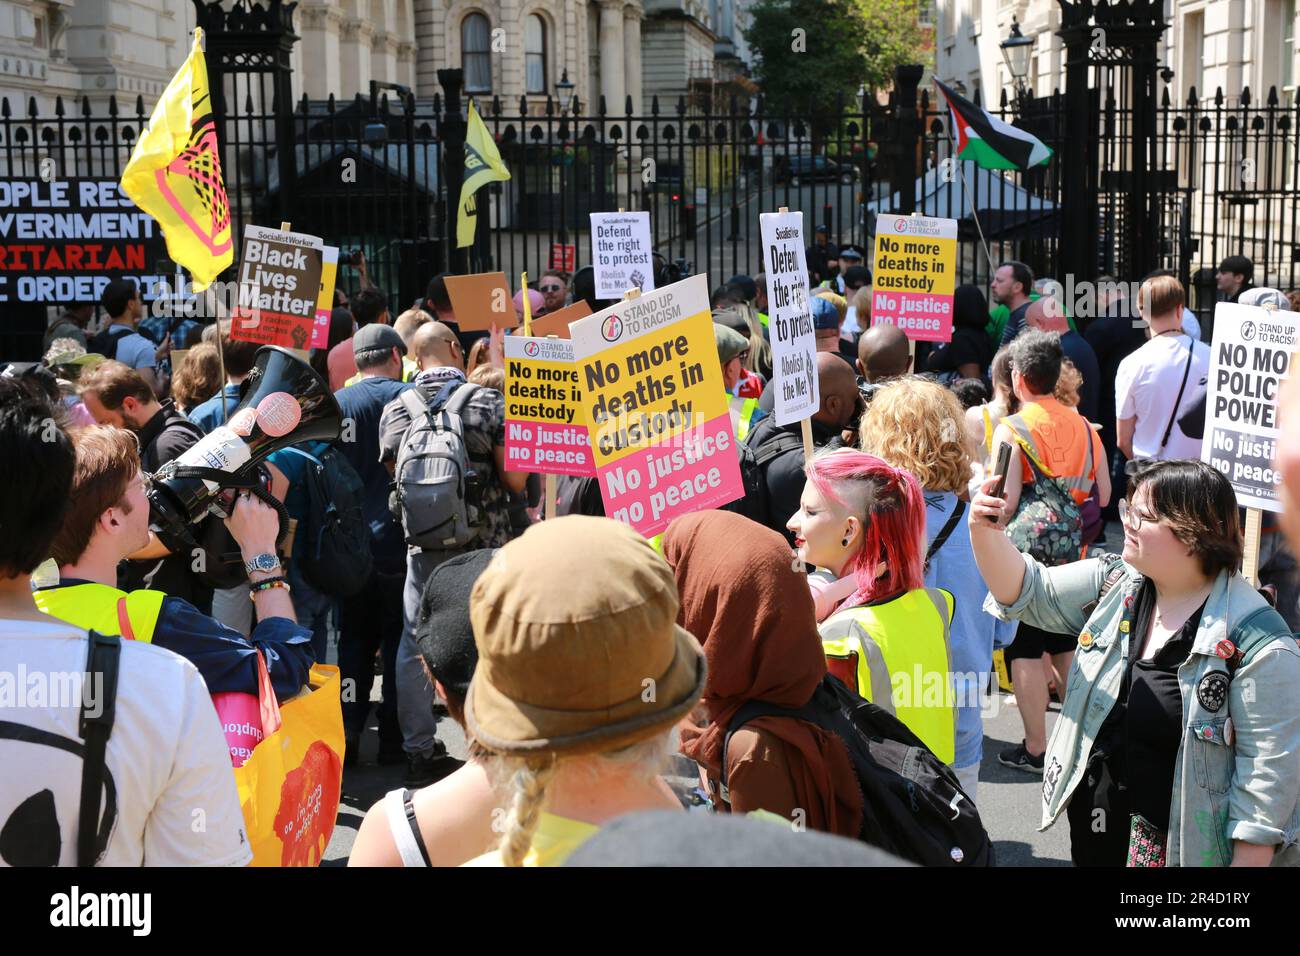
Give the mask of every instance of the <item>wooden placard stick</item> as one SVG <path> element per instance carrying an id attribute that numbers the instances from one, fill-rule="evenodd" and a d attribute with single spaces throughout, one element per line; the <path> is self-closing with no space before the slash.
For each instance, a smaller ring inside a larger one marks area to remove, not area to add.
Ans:
<path id="1" fill-rule="evenodd" d="M 310 358 L 308 350 L 290 348 L 289 351 L 304 362 L 309 362 Z M 279 226 L 279 231 L 284 232 L 291 232 L 291 222 L 282 220 Z"/>
<path id="2" fill-rule="evenodd" d="M 1258 508 L 1246 508 L 1246 523 L 1242 573 L 1253 587 L 1259 588 L 1259 568 L 1262 510 Z"/>

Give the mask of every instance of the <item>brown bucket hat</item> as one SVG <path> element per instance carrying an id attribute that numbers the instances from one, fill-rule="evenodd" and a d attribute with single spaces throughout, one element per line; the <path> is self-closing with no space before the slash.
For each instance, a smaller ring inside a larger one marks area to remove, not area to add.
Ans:
<path id="1" fill-rule="evenodd" d="M 700 700 L 706 681 L 705 658 L 697 639 L 676 624 L 679 603 L 672 571 L 645 539 L 623 524 L 604 518 L 569 516 L 543 522 L 501 549 L 479 578 L 472 592 L 470 612 L 479 658 L 464 706 L 468 730 L 485 748 L 504 755 L 571 755 L 609 751 L 651 738 L 685 717 Z"/>

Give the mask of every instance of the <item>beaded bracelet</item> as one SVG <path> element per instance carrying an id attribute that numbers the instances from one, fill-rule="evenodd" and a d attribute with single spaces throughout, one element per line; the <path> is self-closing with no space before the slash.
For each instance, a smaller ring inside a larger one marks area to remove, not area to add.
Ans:
<path id="1" fill-rule="evenodd" d="M 282 588 L 288 591 L 292 591 L 284 576 L 276 576 L 278 577 L 269 578 L 250 585 L 250 599 L 255 600 L 256 595 L 260 592 L 275 588 Z"/>

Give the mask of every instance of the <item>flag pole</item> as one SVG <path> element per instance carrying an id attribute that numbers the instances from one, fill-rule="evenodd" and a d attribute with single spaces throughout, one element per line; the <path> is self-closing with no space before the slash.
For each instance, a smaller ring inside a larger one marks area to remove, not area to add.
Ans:
<path id="1" fill-rule="evenodd" d="M 954 156 L 953 161 L 958 164 L 959 173 L 961 177 L 968 207 L 976 226 L 981 245 L 988 261 L 991 272 L 994 268 L 993 262 L 973 201 L 973 197 L 967 180 L 965 176 L 963 161 Z"/>

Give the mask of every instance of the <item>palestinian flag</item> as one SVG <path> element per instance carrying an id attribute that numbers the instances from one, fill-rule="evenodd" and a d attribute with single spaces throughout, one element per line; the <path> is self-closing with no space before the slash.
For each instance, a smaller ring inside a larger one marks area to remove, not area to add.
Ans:
<path id="1" fill-rule="evenodd" d="M 1005 123 L 956 93 L 942 82 L 935 82 L 947 102 L 951 112 L 952 126 L 956 136 L 957 158 L 972 161 L 981 168 L 1027 170 L 1036 165 L 1046 164 L 1054 152 L 1032 134 Z"/>

